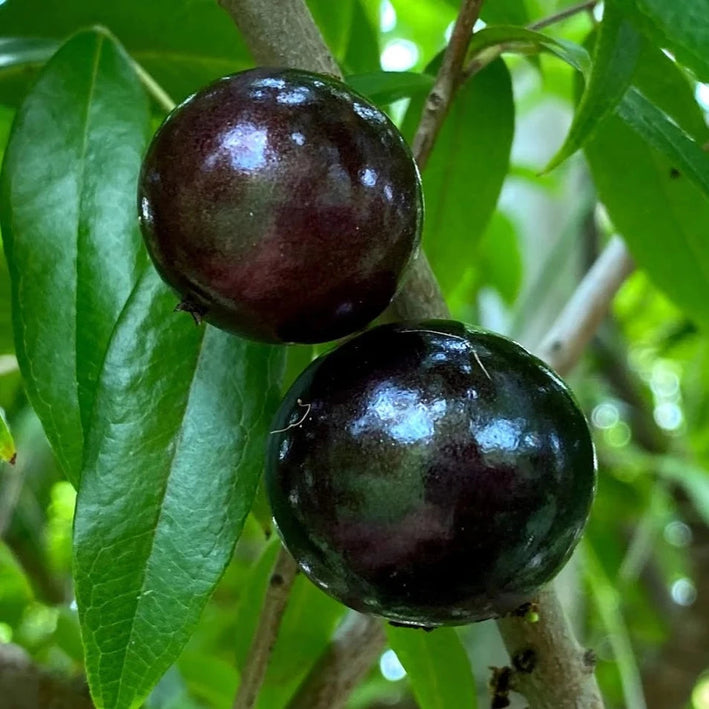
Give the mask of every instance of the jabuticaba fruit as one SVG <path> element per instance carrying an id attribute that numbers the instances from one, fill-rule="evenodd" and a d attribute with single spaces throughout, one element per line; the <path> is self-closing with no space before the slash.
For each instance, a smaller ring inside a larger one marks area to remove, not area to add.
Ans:
<path id="1" fill-rule="evenodd" d="M 148 147 L 139 181 L 138 207 L 141 229 L 151 258 L 162 277 L 183 299 L 181 307 L 217 326 L 245 337 L 270 342 L 324 342 L 361 330 L 387 307 L 420 243 L 423 210 L 420 176 L 410 151 L 396 127 L 383 112 L 336 79 L 299 70 L 260 68 L 225 77 L 188 98 L 168 116 Z"/>
<path id="2" fill-rule="evenodd" d="M 433 320 L 380 326 L 363 333 L 313 362 L 292 385 L 277 413 L 268 442 L 266 482 L 275 522 L 284 543 L 307 576 L 326 592 L 352 608 L 401 623 L 420 626 L 456 625 L 508 614 L 527 601 L 562 568 L 583 532 L 594 493 L 596 477 L 594 449 L 586 420 L 565 384 L 544 363 L 507 338 L 451 321 Z"/>

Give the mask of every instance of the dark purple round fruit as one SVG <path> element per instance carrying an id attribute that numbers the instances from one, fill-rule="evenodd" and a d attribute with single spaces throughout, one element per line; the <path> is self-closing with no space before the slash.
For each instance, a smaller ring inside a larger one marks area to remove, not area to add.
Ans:
<path id="1" fill-rule="evenodd" d="M 293 384 L 276 415 L 268 446 L 266 482 L 276 524 L 285 544 L 305 573 L 323 590 L 353 608 L 411 625 L 463 624 L 509 613 L 531 598 L 566 562 L 583 531 L 595 489 L 595 456 L 587 423 L 566 386 L 545 364 L 508 339 L 455 322 L 431 321 L 380 326 L 360 335 L 312 363 Z"/>
<path id="2" fill-rule="evenodd" d="M 153 139 L 143 165 L 139 187 L 139 215 L 146 246 L 160 274 L 183 297 L 184 307 L 219 327 L 255 339 L 274 342 L 323 342 L 360 330 L 384 310 L 396 292 L 400 278 L 419 245 L 423 211 L 419 172 L 404 139 L 386 115 L 344 84 L 332 78 L 294 69 L 255 69 L 221 79 L 186 100 L 171 113 Z"/>

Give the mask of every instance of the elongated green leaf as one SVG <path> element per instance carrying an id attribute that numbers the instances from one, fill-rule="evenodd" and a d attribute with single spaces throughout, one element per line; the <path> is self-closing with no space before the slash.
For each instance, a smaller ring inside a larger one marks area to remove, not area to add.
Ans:
<path id="1" fill-rule="evenodd" d="M 480 242 L 478 271 L 481 284 L 492 286 L 496 289 L 508 305 L 512 305 L 517 297 L 522 283 L 523 273 L 523 263 L 516 231 L 512 222 L 500 212 L 495 212 Z"/>
<path id="2" fill-rule="evenodd" d="M 622 117 L 609 116 L 585 148 L 596 186 L 613 222 L 625 239 L 636 260 L 656 285 L 699 324 L 709 325 L 709 301 L 706 297 L 709 269 L 709 198 L 692 181 L 698 176 L 690 172 L 687 161 L 680 161 L 682 151 L 697 147 L 709 138 L 709 133 L 689 85 L 681 71 L 658 50 L 648 47 L 643 52 L 634 81 L 641 93 L 631 91 L 618 109 Z M 653 148 L 643 139 L 651 129 L 664 136 L 666 152 L 673 152 L 675 160 Z M 642 121 L 642 137 L 633 130 Z"/>
<path id="3" fill-rule="evenodd" d="M 474 680 L 469 660 L 455 630 L 451 628 L 440 628 L 430 632 L 415 629 L 387 626 L 386 631 L 389 643 L 408 674 L 412 689 L 420 709 L 448 709 L 452 707 L 464 707 L 473 709 L 477 706 Z"/>
<path id="4" fill-rule="evenodd" d="M 452 291 L 475 256 L 478 243 L 495 208 L 508 167 L 514 126 L 514 108 L 510 76 L 503 60 L 496 60 L 460 89 L 439 135 L 423 174 L 424 193 L 426 198 L 426 218 L 424 228 L 424 246 L 445 293 Z M 423 99 L 412 102 L 404 121 L 404 134 L 411 134 L 421 112 Z"/>
<path id="5" fill-rule="evenodd" d="M 554 38 L 541 32 L 514 26 L 492 26 L 475 33 L 468 47 L 466 63 L 474 58 L 482 52 L 493 47 L 504 46 L 505 52 L 519 52 L 523 53 L 543 51 L 557 56 L 574 68 L 584 73 L 590 69 L 590 59 L 587 51 L 582 47 L 570 41 Z"/>
<path id="6" fill-rule="evenodd" d="M 27 390 L 66 475 L 76 484 L 81 464 L 84 431 L 90 419 L 96 384 L 111 331 L 146 259 L 135 217 L 136 180 L 149 132 L 149 117 L 146 97 L 123 50 L 104 34 L 91 31 L 75 35 L 50 61 L 18 113 L 5 157 L 0 188 L 0 219 L 12 284 L 16 348 Z"/>
<path id="7" fill-rule="evenodd" d="M 202 609 L 229 560 L 252 501 L 261 470 L 267 427 L 277 400 L 283 353 L 279 348 L 250 343 L 210 327 L 198 328 L 172 312 L 175 298 L 149 266 L 125 308 L 116 327 L 103 368 L 76 509 L 74 533 L 76 593 L 86 653 L 86 668 L 92 693 L 99 709 L 136 708 L 179 654 L 196 623 Z"/>
<path id="8" fill-rule="evenodd" d="M 655 44 L 671 50 L 676 56 L 678 60 L 693 70 L 701 81 L 709 81 L 709 0 L 617 0 L 618 3 L 639 28 L 647 34 Z"/>
<path id="9" fill-rule="evenodd" d="M 329 0 L 307 0 L 308 7 L 330 50 L 339 61 L 343 59 L 349 43 L 349 37 L 353 19 L 355 0 L 339 0 L 336 4 Z"/>
<path id="10" fill-rule="evenodd" d="M 376 71 L 380 69 L 379 15 L 379 6 L 372 12 L 372 0 L 354 0 L 352 20 L 348 41 L 347 49 L 342 63 L 346 74 L 361 73 Z"/>
<path id="11" fill-rule="evenodd" d="M 201 0 L 182 0 L 176 4 L 173 0 L 122 0 L 118 3 L 101 0 L 6 0 L 0 7 L 0 26 L 3 35 L 10 37 L 29 37 L 51 39 L 61 39 L 83 27 L 101 25 L 107 27 L 172 96 L 176 100 L 180 100 L 215 78 L 252 66 L 253 62 L 235 25 L 218 3 Z M 0 97 L 4 74 L 0 71 Z"/>
<path id="12" fill-rule="evenodd" d="M 0 408 L 0 460 L 14 464 L 16 457 L 16 450 L 14 441 L 9 429 L 5 416 L 4 411 Z"/>
<path id="13" fill-rule="evenodd" d="M 545 168 L 545 172 L 554 168 L 582 147 L 604 117 L 612 113 L 630 86 L 640 52 L 641 37 L 619 10 L 615 1 L 607 0 L 594 52 L 593 63 L 584 92 L 576 109 L 573 121 L 563 145 Z"/>
<path id="14" fill-rule="evenodd" d="M 397 72 L 380 71 L 363 74 L 350 75 L 345 80 L 357 91 L 368 97 L 371 101 L 381 106 L 386 105 L 402 98 L 408 98 L 419 97 L 427 95 L 433 85 L 434 77 L 427 73 L 409 72 Z"/>
<path id="15" fill-rule="evenodd" d="M 499 24 L 524 25 L 528 24 L 531 20 L 525 0 L 497 0 L 494 2 L 484 3 L 482 7 L 481 16 L 484 21 L 489 24 Z M 455 2 L 455 0 L 448 0 L 459 7 L 460 3 Z"/>
<path id="16" fill-rule="evenodd" d="M 660 151 L 673 162 L 676 168 L 704 192 L 705 197 L 709 199 L 709 155 L 703 147 L 652 102 L 633 86 L 627 94 L 616 112 L 629 126 L 651 146 Z"/>

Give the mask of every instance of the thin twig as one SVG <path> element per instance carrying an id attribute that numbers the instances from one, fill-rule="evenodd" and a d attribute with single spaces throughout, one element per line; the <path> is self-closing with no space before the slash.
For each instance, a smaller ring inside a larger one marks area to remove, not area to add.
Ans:
<path id="1" fill-rule="evenodd" d="M 339 709 L 344 706 L 352 690 L 369 670 L 385 646 L 385 634 L 380 619 L 352 612 L 340 629 L 330 645 L 308 676 L 286 709 Z"/>
<path id="2" fill-rule="evenodd" d="M 267 669 L 268 662 L 277 637 L 278 631 L 297 572 L 297 565 L 285 548 L 281 547 L 270 578 L 259 620 L 241 676 L 241 679 L 232 709 L 250 709 L 254 706 Z"/>
<path id="3" fill-rule="evenodd" d="M 592 11 L 600 0 L 587 0 L 587 1 L 576 4 L 535 22 L 529 25 L 528 28 L 534 30 L 539 30 L 560 22 L 585 11 Z"/>
<path id="4" fill-rule="evenodd" d="M 132 60 L 133 68 L 140 80 L 159 105 L 170 113 L 175 107 L 176 103 L 162 87 L 144 67 L 136 60 Z"/>
<path id="5" fill-rule="evenodd" d="M 581 282 L 537 349 L 537 355 L 562 375 L 566 374 L 579 359 L 583 350 L 593 336 L 606 314 L 615 294 L 633 268 L 633 262 L 623 241 L 618 237 L 613 237 Z"/>
<path id="6" fill-rule="evenodd" d="M 450 40 L 444 53 L 441 66 L 433 86 L 427 98 L 412 146 L 413 153 L 420 169 L 424 169 L 433 146 L 450 106 L 461 77 L 461 70 L 473 28 L 479 16 L 483 0 L 464 0 L 454 25 Z"/>

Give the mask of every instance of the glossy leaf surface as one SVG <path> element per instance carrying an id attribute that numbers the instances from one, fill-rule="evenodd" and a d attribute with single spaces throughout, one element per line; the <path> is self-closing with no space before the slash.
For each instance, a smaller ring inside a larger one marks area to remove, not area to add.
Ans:
<path id="1" fill-rule="evenodd" d="M 101 0 L 74 0 L 67 2 L 56 0 L 8 0 L 0 6 L 0 26 L 3 36 L 60 40 L 80 28 L 98 25 L 105 26 L 118 37 L 133 57 L 145 67 L 177 102 L 213 79 L 251 66 L 253 62 L 232 20 L 217 3 L 200 0 L 158 0 L 148 3 L 137 0 L 123 0 L 119 3 L 108 3 Z M 3 74 L 0 70 L 0 87 L 3 81 Z"/>
<path id="2" fill-rule="evenodd" d="M 546 168 L 547 171 L 558 165 L 582 146 L 592 134 L 603 118 L 613 112 L 630 85 L 638 59 L 641 43 L 640 36 L 618 9 L 616 2 L 608 1 L 606 5 L 595 48 L 592 66 L 583 95 L 576 109 L 573 121 L 563 145 Z"/>
<path id="3" fill-rule="evenodd" d="M 96 385 L 111 331 L 146 259 L 135 217 L 136 179 L 149 131 L 147 99 L 123 50 L 103 33 L 90 31 L 77 34 L 53 57 L 18 112 L 5 156 L 0 188 L 2 231 L 12 283 L 16 349 L 27 390 L 66 475 L 76 484 L 81 465 L 84 433 L 90 419 Z"/>
<path id="4" fill-rule="evenodd" d="M 677 67 L 657 50 L 649 48 L 643 53 L 634 82 L 643 93 L 631 93 L 620 107 L 621 117 L 609 116 L 585 149 L 599 194 L 615 225 L 627 242 L 640 267 L 644 268 L 655 284 L 700 324 L 709 324 L 709 302 L 705 296 L 709 277 L 709 251 L 707 237 L 709 230 L 709 198 L 696 185 L 687 172 L 688 165 L 659 152 L 630 127 L 642 122 L 641 128 L 670 131 L 658 133 L 667 141 L 661 146 L 673 149 L 676 159 L 684 149 L 689 150 L 701 161 L 699 170 L 709 169 L 709 157 L 701 157 L 699 146 L 709 138 L 709 133 L 686 78 Z M 662 120 L 660 127 L 652 121 L 653 116 Z M 700 168 L 705 159 L 706 168 Z"/>
<path id="5" fill-rule="evenodd" d="M 709 81 L 709 13 L 709 0 L 617 0 L 619 5 L 656 44 L 672 51 L 680 62 L 692 69 L 701 81 Z"/>
<path id="6" fill-rule="evenodd" d="M 86 652 L 86 667 L 93 695 L 99 707 L 109 709 L 138 706 L 180 652 L 229 559 L 251 504 L 262 466 L 262 452 L 281 372 L 282 350 L 240 340 L 212 328 L 196 328 L 184 314 L 172 314 L 175 297 L 149 268 L 136 288 L 115 330 L 103 369 L 75 517 L 75 572 L 77 597 Z"/>

